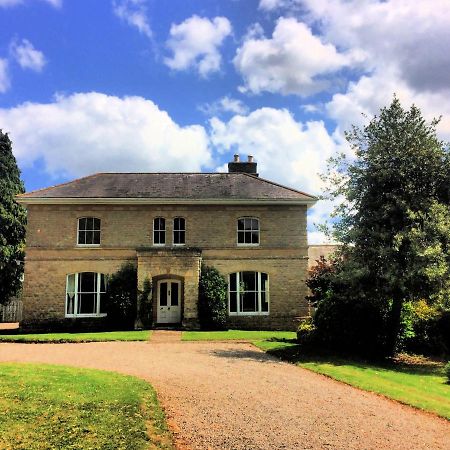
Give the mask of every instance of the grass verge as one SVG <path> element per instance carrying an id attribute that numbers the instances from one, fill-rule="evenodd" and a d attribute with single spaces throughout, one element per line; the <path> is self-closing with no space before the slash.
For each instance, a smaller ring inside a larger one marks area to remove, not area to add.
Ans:
<path id="1" fill-rule="evenodd" d="M 258 347 L 276 356 L 294 363 L 302 367 L 368 391 L 374 392 L 414 407 L 431 412 L 450 420 L 450 384 L 447 384 L 443 369 L 444 364 L 430 361 L 417 363 L 413 361 L 396 360 L 380 364 L 369 363 L 330 356 L 320 356 L 302 355 L 298 345 L 292 342 L 263 341 L 253 343 Z"/>
<path id="2" fill-rule="evenodd" d="M 253 341 L 262 340 L 275 339 L 284 340 L 293 339 L 297 336 L 295 332 L 283 331 L 258 331 L 236 330 L 230 330 L 226 331 L 186 331 L 182 333 L 182 341 L 211 341 L 240 340 Z"/>
<path id="3" fill-rule="evenodd" d="M 0 448 L 17 450 L 64 449 L 174 449 L 172 437 L 167 427 L 164 414 L 158 403 L 154 389 L 146 382 L 137 378 L 99 370 L 72 368 L 61 366 L 26 364 L 9 364 L 0 364 Z"/>
<path id="4" fill-rule="evenodd" d="M 84 342 L 122 341 L 146 341 L 150 339 L 151 334 L 151 330 L 143 330 L 141 331 L 125 331 L 103 332 L 77 333 L 58 333 L 36 334 L 13 334 L 9 335 L 5 334 L 0 334 L 0 342 L 42 343 L 46 343 L 50 342 L 57 343 Z"/>

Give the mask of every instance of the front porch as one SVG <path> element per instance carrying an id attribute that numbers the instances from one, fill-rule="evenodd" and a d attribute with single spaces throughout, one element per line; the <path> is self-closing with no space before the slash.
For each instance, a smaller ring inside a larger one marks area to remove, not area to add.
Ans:
<path id="1" fill-rule="evenodd" d="M 198 328 L 198 314 L 197 307 L 199 282 L 202 254 L 201 249 L 183 248 L 166 249 L 160 248 L 154 248 L 138 249 L 137 254 L 138 288 L 143 289 L 146 280 L 150 281 L 152 288 L 152 306 L 154 326 L 181 326 L 186 329 Z M 143 326 L 139 321 L 140 306 L 138 303 L 138 318 L 136 326 Z"/>

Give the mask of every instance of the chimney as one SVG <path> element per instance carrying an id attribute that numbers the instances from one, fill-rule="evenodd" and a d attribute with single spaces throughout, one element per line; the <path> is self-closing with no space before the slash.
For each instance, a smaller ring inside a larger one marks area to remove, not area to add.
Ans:
<path id="1" fill-rule="evenodd" d="M 245 173 L 253 175 L 258 177 L 257 168 L 257 164 L 254 160 L 254 158 L 252 155 L 248 155 L 247 161 L 240 161 L 239 154 L 235 154 L 233 162 L 228 163 L 228 173 Z"/>

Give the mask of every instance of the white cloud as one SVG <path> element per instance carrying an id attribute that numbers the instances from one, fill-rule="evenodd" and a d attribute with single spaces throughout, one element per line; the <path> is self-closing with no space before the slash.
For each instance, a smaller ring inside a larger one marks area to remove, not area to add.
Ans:
<path id="1" fill-rule="evenodd" d="M 291 9 L 296 7 L 300 4 L 300 0 L 260 0 L 259 5 L 259 9 L 266 11 L 273 11 L 284 8 Z"/>
<path id="2" fill-rule="evenodd" d="M 248 113 L 248 108 L 241 100 L 233 98 L 228 96 L 225 96 L 212 103 L 207 103 L 199 106 L 199 110 L 205 114 L 209 116 L 219 115 L 222 113 L 231 113 L 243 115 Z"/>
<path id="3" fill-rule="evenodd" d="M 43 53 L 40 51 L 35 49 L 31 42 L 26 39 L 22 39 L 20 42 L 14 41 L 11 43 L 10 50 L 13 57 L 19 64 L 23 69 L 29 69 L 37 72 L 41 72 L 46 63 L 46 60 Z"/>
<path id="4" fill-rule="evenodd" d="M 215 117 L 210 120 L 211 129 L 210 134 L 212 142 L 220 152 L 231 152 L 237 148 L 255 156 L 261 176 L 312 194 L 319 194 L 322 189 L 322 182 L 318 174 L 324 171 L 327 159 L 338 150 L 342 150 L 345 144 L 329 134 L 322 121 L 297 122 L 289 111 L 271 108 L 262 108 L 252 112 L 247 116 L 236 115 L 226 122 Z M 309 211 L 309 229 L 314 230 L 313 223 L 322 223 L 328 217 L 333 205 L 329 202 L 319 201 L 317 205 Z"/>
<path id="5" fill-rule="evenodd" d="M 113 0 L 113 11 L 115 15 L 125 22 L 134 27 L 141 33 L 149 38 L 152 38 L 152 31 L 148 21 L 146 9 L 146 4 L 145 0 Z"/>
<path id="6" fill-rule="evenodd" d="M 11 7 L 19 5 L 26 3 L 26 0 L 0 0 L 0 7 Z M 42 0 L 54 7 L 59 9 L 62 5 L 62 0 Z"/>
<path id="7" fill-rule="evenodd" d="M 311 20 L 318 24 L 324 36 L 337 46 L 356 50 L 365 55 L 365 64 L 368 70 L 376 69 L 383 70 L 387 68 L 397 70 L 400 78 L 405 80 L 412 89 L 436 91 L 450 87 L 450 54 L 448 50 L 450 43 L 450 0 L 422 0 L 418 1 L 404 0 L 304 0 L 304 5 L 309 11 Z"/>
<path id="8" fill-rule="evenodd" d="M 179 24 L 172 24 L 170 31 L 170 37 L 167 43 L 167 47 L 173 52 L 173 56 L 164 59 L 165 64 L 173 70 L 186 70 L 194 67 L 202 77 L 206 77 L 212 73 L 220 70 L 221 62 L 221 57 L 219 49 L 225 38 L 231 34 L 232 28 L 228 19 L 224 17 L 216 17 L 212 20 L 194 15 L 183 22 Z"/>
<path id="9" fill-rule="evenodd" d="M 361 77 L 358 81 L 350 83 L 347 92 L 334 95 L 326 106 L 327 114 L 337 122 L 340 131 L 348 130 L 353 125 L 362 126 L 371 118 L 378 113 L 381 107 L 389 105 L 395 93 L 406 109 L 414 103 L 420 108 L 425 118 L 429 121 L 442 115 L 442 119 L 437 128 L 438 132 L 442 139 L 450 140 L 450 104 L 441 100 L 445 98 L 450 98 L 450 88 L 439 92 L 416 91 L 409 86 L 406 81 L 401 79 L 395 71 L 379 70 L 372 75 Z"/>
<path id="10" fill-rule="evenodd" d="M 43 162 L 46 172 L 54 176 L 80 176 L 100 171 L 200 171 L 203 166 L 212 165 L 208 137 L 203 127 L 197 125 L 181 126 L 174 122 L 169 115 L 152 102 L 141 97 L 130 97 L 120 98 L 93 92 L 57 97 L 53 103 L 25 103 L 14 108 L 0 109 L 0 122 L 4 131 L 9 132 L 14 145 L 14 152 L 20 164 L 29 167 L 38 160 Z"/>
<path id="11" fill-rule="evenodd" d="M 296 94 L 306 96 L 329 88 L 329 81 L 326 77 L 337 72 L 347 66 L 352 65 L 357 61 L 357 54 L 340 54 L 334 45 L 322 41 L 319 37 L 315 36 L 307 25 L 292 18 L 280 18 L 277 22 L 271 38 L 246 37 L 242 46 L 238 50 L 234 59 L 235 68 L 243 75 L 245 85 L 240 88 L 245 92 L 258 93 L 265 91 L 284 94 Z"/>
<path id="12" fill-rule="evenodd" d="M 5 59 L 0 58 L 0 93 L 4 93 L 5 92 L 9 89 L 10 85 L 10 80 L 8 72 L 8 61 Z"/>

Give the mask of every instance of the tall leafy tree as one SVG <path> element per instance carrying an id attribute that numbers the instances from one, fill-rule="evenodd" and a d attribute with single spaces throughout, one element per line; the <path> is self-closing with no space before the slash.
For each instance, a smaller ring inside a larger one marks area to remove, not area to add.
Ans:
<path id="1" fill-rule="evenodd" d="M 353 268 L 347 274 L 354 273 L 362 290 L 360 294 L 387 309 L 386 348 L 388 352 L 394 352 L 401 327 L 401 313 L 405 301 L 421 298 L 442 299 L 447 295 L 450 275 L 449 207 L 450 161 L 448 148 L 436 135 L 437 119 L 427 123 L 417 107 L 413 106 L 407 111 L 395 96 L 390 106 L 386 107 L 363 128 L 354 127 L 346 136 L 356 156 L 350 160 L 342 156 L 332 160 L 325 177 L 329 182 L 328 197 L 344 199 L 334 212 L 336 219 L 333 230 L 334 238 L 343 243 L 343 252 L 348 263 Z M 354 289 L 356 284 L 348 283 Z"/>
<path id="2" fill-rule="evenodd" d="M 20 172 L 15 158 L 12 152 L 12 145 L 8 135 L 0 130 L 0 303 L 5 303 L 13 296 L 17 294 L 21 286 L 21 276 L 23 272 L 23 265 L 25 238 L 26 212 L 24 208 L 15 201 L 15 195 L 24 192 L 24 185 L 20 177 Z"/>

